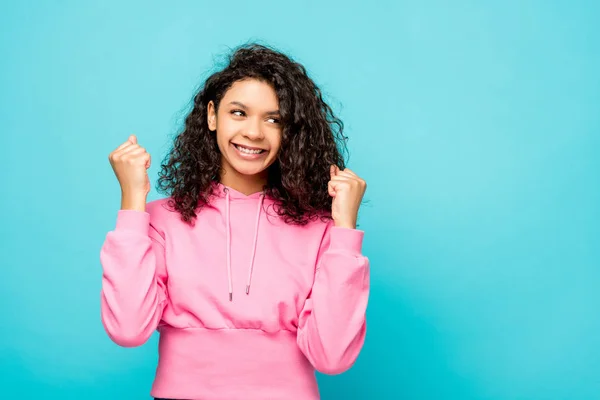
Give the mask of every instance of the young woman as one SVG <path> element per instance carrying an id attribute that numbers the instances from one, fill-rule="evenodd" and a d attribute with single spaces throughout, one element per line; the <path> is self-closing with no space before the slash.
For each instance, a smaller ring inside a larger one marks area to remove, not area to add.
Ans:
<path id="1" fill-rule="evenodd" d="M 150 156 L 133 135 L 108 156 L 123 191 L 115 229 L 108 233 L 100 253 L 102 266 L 101 314 L 104 327 L 112 341 L 128 348 L 144 344 L 156 329 L 159 333 L 159 361 L 151 393 L 155 398 L 244 400 L 261 399 L 319 399 L 315 369 L 326 374 L 338 374 L 352 367 L 364 343 L 366 328 L 365 316 L 369 293 L 369 261 L 361 252 L 364 232 L 356 229 L 357 214 L 366 188 L 365 181 L 344 166 L 342 125 L 302 66 L 278 51 L 256 44 L 238 47 L 223 70 L 209 77 L 194 99 L 194 105 L 161 168 L 158 188 L 170 196 L 145 204 L 150 185 L 146 170 L 150 165 Z"/>

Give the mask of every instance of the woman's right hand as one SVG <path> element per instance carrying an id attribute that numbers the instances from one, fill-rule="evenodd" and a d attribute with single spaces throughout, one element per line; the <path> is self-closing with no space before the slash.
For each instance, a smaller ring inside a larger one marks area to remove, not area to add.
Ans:
<path id="1" fill-rule="evenodd" d="M 122 193 L 122 209 L 131 209 L 144 210 L 147 196 L 150 190 L 150 184 L 147 171 L 151 163 L 151 158 L 149 153 L 137 143 L 137 139 L 135 135 L 131 135 L 128 140 L 115 149 L 109 156 L 109 160 L 115 174 L 120 184 Z"/>

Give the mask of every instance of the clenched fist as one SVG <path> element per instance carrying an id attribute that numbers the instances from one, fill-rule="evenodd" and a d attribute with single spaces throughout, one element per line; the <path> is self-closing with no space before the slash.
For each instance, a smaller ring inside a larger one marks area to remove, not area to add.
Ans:
<path id="1" fill-rule="evenodd" d="M 145 206 L 146 198 L 150 190 L 150 184 L 147 171 L 151 163 L 151 158 L 149 153 L 137 143 L 137 136 L 131 135 L 128 140 L 115 149 L 109 156 L 109 160 L 115 174 L 121 186 L 122 198 L 122 208 L 139 209 Z"/>
<path id="2" fill-rule="evenodd" d="M 367 186 L 365 181 L 349 169 L 340 170 L 338 166 L 332 165 L 330 168 L 330 180 L 328 184 L 328 189 L 329 195 L 333 198 L 332 203 L 332 216 L 335 226 L 355 229 L 360 205 Z"/>

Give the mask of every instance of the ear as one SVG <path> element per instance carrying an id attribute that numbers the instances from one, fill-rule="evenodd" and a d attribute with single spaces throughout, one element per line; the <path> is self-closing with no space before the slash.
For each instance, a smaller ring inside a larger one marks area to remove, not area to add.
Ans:
<path id="1" fill-rule="evenodd" d="M 212 100 L 208 103 L 207 108 L 207 120 L 208 126 L 210 131 L 216 131 L 217 126 L 216 121 L 216 109 L 213 101 Z"/>

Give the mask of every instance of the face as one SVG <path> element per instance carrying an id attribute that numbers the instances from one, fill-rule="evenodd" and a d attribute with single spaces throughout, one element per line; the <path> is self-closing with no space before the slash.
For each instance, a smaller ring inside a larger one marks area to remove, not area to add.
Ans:
<path id="1" fill-rule="evenodd" d="M 280 122 L 279 105 L 277 96 L 273 88 L 267 83 L 252 79 L 246 79 L 233 84 L 223 97 L 217 111 L 212 100 L 208 105 L 208 124 L 211 131 L 216 131 L 217 143 L 221 153 L 223 169 L 229 180 L 233 178 L 244 179 L 251 177 L 255 179 L 266 181 L 267 168 L 275 162 L 281 143 L 282 127 Z"/>

